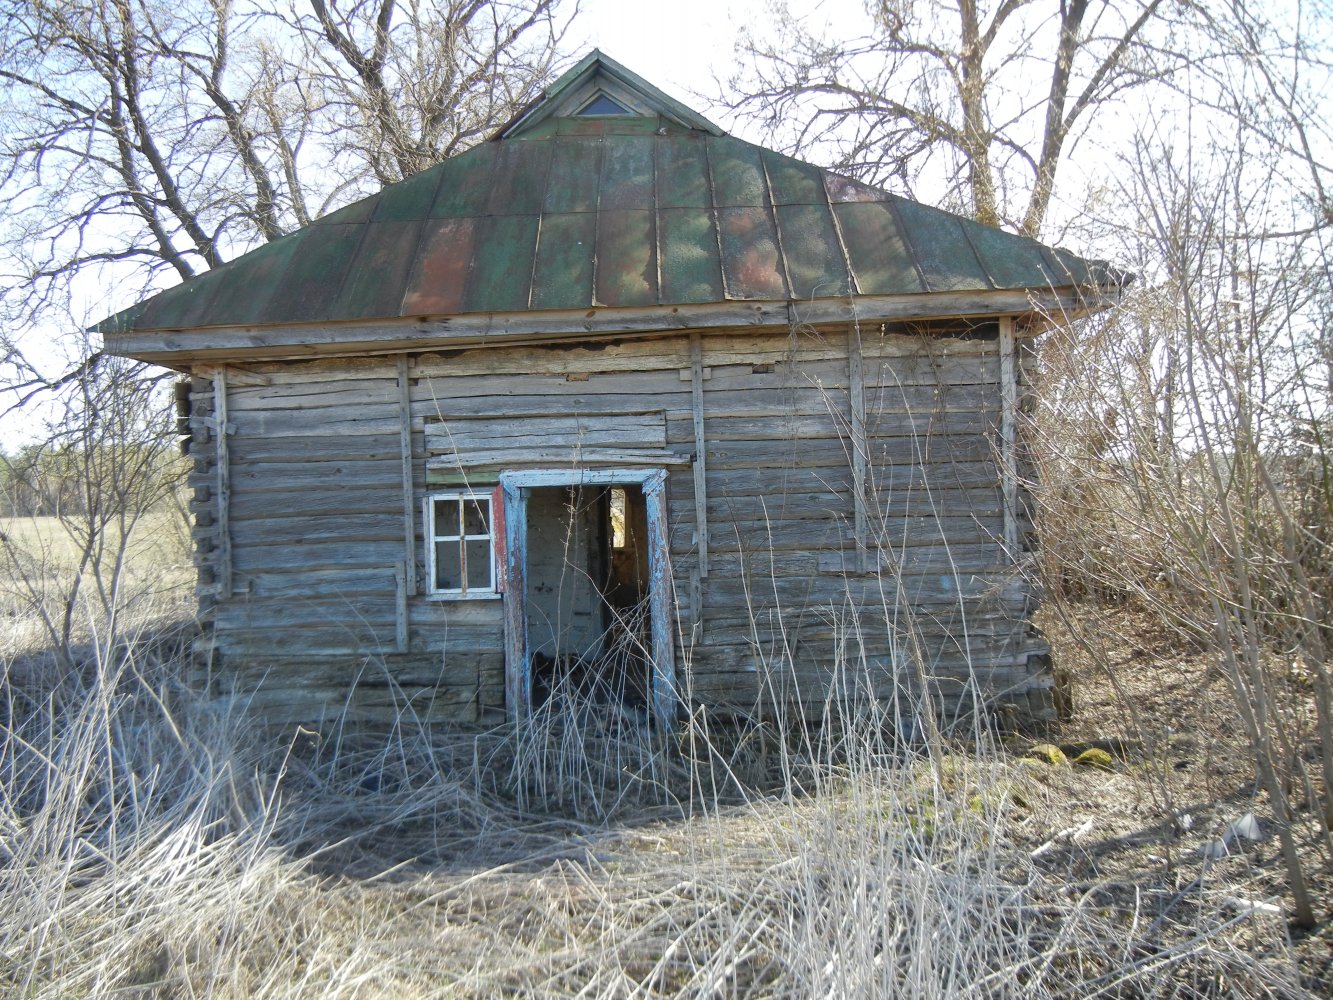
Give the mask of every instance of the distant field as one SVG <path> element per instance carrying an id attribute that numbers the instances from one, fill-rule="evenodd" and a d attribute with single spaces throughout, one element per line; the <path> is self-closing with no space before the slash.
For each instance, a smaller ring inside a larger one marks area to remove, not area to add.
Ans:
<path id="1" fill-rule="evenodd" d="M 48 614 L 59 614 L 72 589 L 80 559 L 80 541 L 55 517 L 0 517 L 0 655 L 31 649 L 45 639 L 40 610 L 44 606 Z M 116 604 L 123 614 L 154 617 L 187 607 L 192 598 L 193 573 L 188 523 L 174 510 L 148 514 L 132 527 L 124 553 L 124 568 L 119 577 Z M 96 565 L 85 566 L 75 616 L 79 633 L 96 628 L 105 616 L 104 602 L 98 592 Z M 104 539 L 100 562 L 102 583 L 111 587 L 119 538 L 114 532 Z"/>
<path id="2" fill-rule="evenodd" d="M 190 564 L 189 528 L 175 511 L 164 511 L 147 515 L 133 527 L 128 555 L 135 565 L 160 567 L 176 563 Z M 55 560 L 72 568 L 77 557 L 78 549 L 75 541 L 56 517 L 0 517 L 0 530 L 8 544 L 29 552 L 45 551 Z M 113 544 L 116 538 L 108 538 L 108 544 Z"/>

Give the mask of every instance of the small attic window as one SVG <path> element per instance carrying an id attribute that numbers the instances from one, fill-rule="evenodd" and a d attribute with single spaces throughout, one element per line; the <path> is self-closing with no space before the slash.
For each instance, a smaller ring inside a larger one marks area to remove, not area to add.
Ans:
<path id="1" fill-rule="evenodd" d="M 590 102 L 577 112 L 577 116 L 594 116 L 627 115 L 634 113 L 600 91 Z"/>

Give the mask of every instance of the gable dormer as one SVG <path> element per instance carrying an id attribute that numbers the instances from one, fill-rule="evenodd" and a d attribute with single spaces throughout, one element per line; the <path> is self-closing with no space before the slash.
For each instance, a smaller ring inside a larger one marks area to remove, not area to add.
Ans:
<path id="1" fill-rule="evenodd" d="M 653 85 L 595 48 L 550 86 L 541 97 L 493 135 L 491 139 L 508 139 L 530 136 L 551 120 L 560 118 L 611 119 L 660 119 L 677 127 L 722 136 L 724 131 L 706 118 L 670 97 Z"/>

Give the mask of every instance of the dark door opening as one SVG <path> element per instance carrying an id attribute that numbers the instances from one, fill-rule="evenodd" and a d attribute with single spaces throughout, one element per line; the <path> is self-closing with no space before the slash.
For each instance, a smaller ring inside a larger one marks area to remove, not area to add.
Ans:
<path id="1" fill-rule="evenodd" d="M 652 648 L 648 511 L 643 489 L 638 484 L 614 485 L 568 485 L 532 488 L 527 496 L 525 597 L 527 642 L 532 674 L 532 704 L 535 709 L 555 698 L 575 698 L 626 709 L 646 719 L 652 694 Z"/>

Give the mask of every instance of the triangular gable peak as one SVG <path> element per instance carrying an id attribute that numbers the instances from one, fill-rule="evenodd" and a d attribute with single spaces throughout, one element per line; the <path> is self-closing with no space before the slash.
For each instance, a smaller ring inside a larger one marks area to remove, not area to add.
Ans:
<path id="1" fill-rule="evenodd" d="M 546 90 L 544 95 L 491 136 L 492 140 L 518 138 L 537 133 L 540 126 L 554 118 L 597 117 L 628 117 L 661 118 L 680 127 L 720 136 L 726 132 L 703 116 L 670 97 L 650 83 L 595 48 Z"/>

